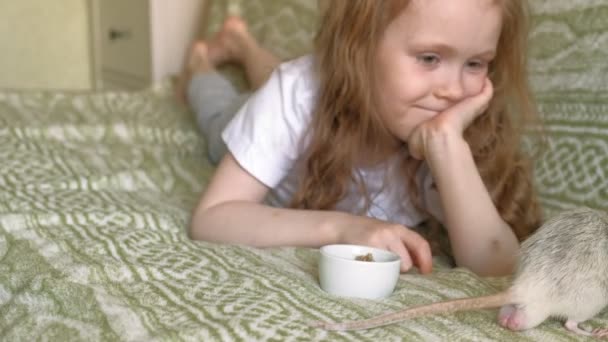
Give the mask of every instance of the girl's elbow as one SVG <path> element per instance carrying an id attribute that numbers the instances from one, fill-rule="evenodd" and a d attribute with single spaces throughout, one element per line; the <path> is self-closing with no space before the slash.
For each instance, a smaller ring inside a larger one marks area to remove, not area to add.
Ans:
<path id="1" fill-rule="evenodd" d="M 189 226 L 187 232 L 188 237 L 192 240 L 205 240 L 205 237 L 202 223 L 206 209 L 199 202 L 199 204 L 192 213 Z"/>
<path id="2" fill-rule="evenodd" d="M 196 217 L 194 214 L 191 220 L 187 231 L 189 239 L 194 240 L 202 240 L 202 238 L 200 235 L 199 230 L 197 226 Z"/>
<path id="3" fill-rule="evenodd" d="M 514 270 L 513 264 L 507 263 L 502 264 L 495 264 L 484 268 L 475 273 L 479 275 L 485 277 L 497 277 L 508 276 L 513 274 Z"/>
<path id="4" fill-rule="evenodd" d="M 196 232 L 194 228 L 194 222 L 191 222 L 189 227 L 187 231 L 188 238 L 192 240 L 198 240 Z"/>
<path id="5" fill-rule="evenodd" d="M 461 262 L 456 262 L 457 267 L 462 267 L 467 269 L 479 276 L 484 277 L 498 277 L 507 276 L 512 274 L 514 270 L 513 265 L 510 263 L 505 262 L 481 263 L 475 262 L 471 263 Z"/>
<path id="6" fill-rule="evenodd" d="M 456 266 L 467 268 L 476 274 L 483 277 L 496 277 L 512 275 L 515 270 L 517 262 L 516 251 L 512 249 L 506 249 L 505 246 L 500 246 L 500 248 L 496 248 L 496 245 L 492 244 L 494 248 L 483 253 L 465 254 L 455 255 Z"/>

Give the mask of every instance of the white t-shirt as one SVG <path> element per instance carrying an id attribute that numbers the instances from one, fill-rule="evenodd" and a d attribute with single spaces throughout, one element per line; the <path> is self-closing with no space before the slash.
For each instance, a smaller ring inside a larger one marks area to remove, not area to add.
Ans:
<path id="1" fill-rule="evenodd" d="M 289 204 L 298 186 L 300 173 L 304 161 L 301 157 L 305 149 L 305 135 L 310 124 L 318 90 L 318 82 L 315 76 L 313 57 L 309 55 L 282 64 L 273 72 L 266 84 L 253 94 L 224 130 L 222 136 L 229 150 L 241 166 L 261 182 L 270 188 L 266 201 L 270 205 L 283 207 Z M 405 181 L 398 171 L 398 160 L 394 158 L 379 166 L 357 170 L 363 176 L 371 201 L 367 216 L 413 227 L 428 218 L 415 208 L 405 186 Z M 433 180 L 428 166 L 424 164 L 416 175 L 426 210 L 436 218 L 443 222 L 438 194 L 433 185 Z M 353 184 L 345 198 L 336 205 L 337 210 L 359 214 L 366 201 Z"/>

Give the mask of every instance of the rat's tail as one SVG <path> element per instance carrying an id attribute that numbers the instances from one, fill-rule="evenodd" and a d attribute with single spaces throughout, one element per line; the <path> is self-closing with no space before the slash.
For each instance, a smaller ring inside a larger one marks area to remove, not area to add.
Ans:
<path id="1" fill-rule="evenodd" d="M 311 326 L 321 328 L 327 330 L 337 330 L 337 331 L 370 329 L 391 324 L 405 320 L 427 315 L 436 314 L 443 314 L 466 310 L 494 308 L 502 306 L 510 303 L 510 296 L 508 291 L 504 291 L 496 294 L 481 297 L 465 298 L 419 306 L 387 314 L 364 320 L 340 323 L 318 322 L 312 323 Z"/>

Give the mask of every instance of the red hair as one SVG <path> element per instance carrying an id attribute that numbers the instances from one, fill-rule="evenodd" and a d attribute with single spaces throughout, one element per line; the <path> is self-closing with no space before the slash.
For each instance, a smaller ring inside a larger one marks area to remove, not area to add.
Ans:
<path id="1" fill-rule="evenodd" d="M 387 27 L 410 4 L 409 0 L 331 0 L 331 5 L 323 13 L 320 28 L 315 38 L 315 56 L 320 86 L 318 99 L 311 125 L 310 138 L 303 177 L 292 203 L 292 207 L 330 210 L 345 196 L 351 182 L 355 183 L 369 204 L 365 183 L 353 170 L 357 167 L 358 152 L 365 151 L 375 156 L 387 156 L 387 142 L 392 139 L 375 111 L 373 90 L 375 58 L 378 44 Z M 494 95 L 485 114 L 480 116 L 465 130 L 464 137 L 469 144 L 479 172 L 501 216 L 512 228 L 519 239 L 524 239 L 540 225 L 541 211 L 533 186 L 530 160 L 520 149 L 520 138 L 523 127 L 529 123 L 539 123 L 527 79 L 526 65 L 528 26 L 528 15 L 524 0 L 496 0 L 503 11 L 503 26 L 497 49 L 497 55 L 490 68 L 489 76 L 494 86 Z M 402 169 L 409 181 L 404 184 L 420 205 L 420 198 L 414 176 L 421 162 L 405 157 Z"/>

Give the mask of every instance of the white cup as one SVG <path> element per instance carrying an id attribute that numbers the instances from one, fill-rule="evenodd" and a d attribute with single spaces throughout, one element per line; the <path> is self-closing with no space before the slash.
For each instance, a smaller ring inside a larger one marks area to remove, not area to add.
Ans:
<path id="1" fill-rule="evenodd" d="M 372 299 L 377 299 L 387 297 L 392 293 L 399 278 L 401 261 L 399 255 L 386 250 L 370 247 L 354 245 L 327 245 L 320 248 L 319 271 L 319 279 L 321 288 L 328 293 L 339 296 Z M 354 259 L 358 256 L 363 256 L 370 252 L 374 261 L 361 261 Z"/>

